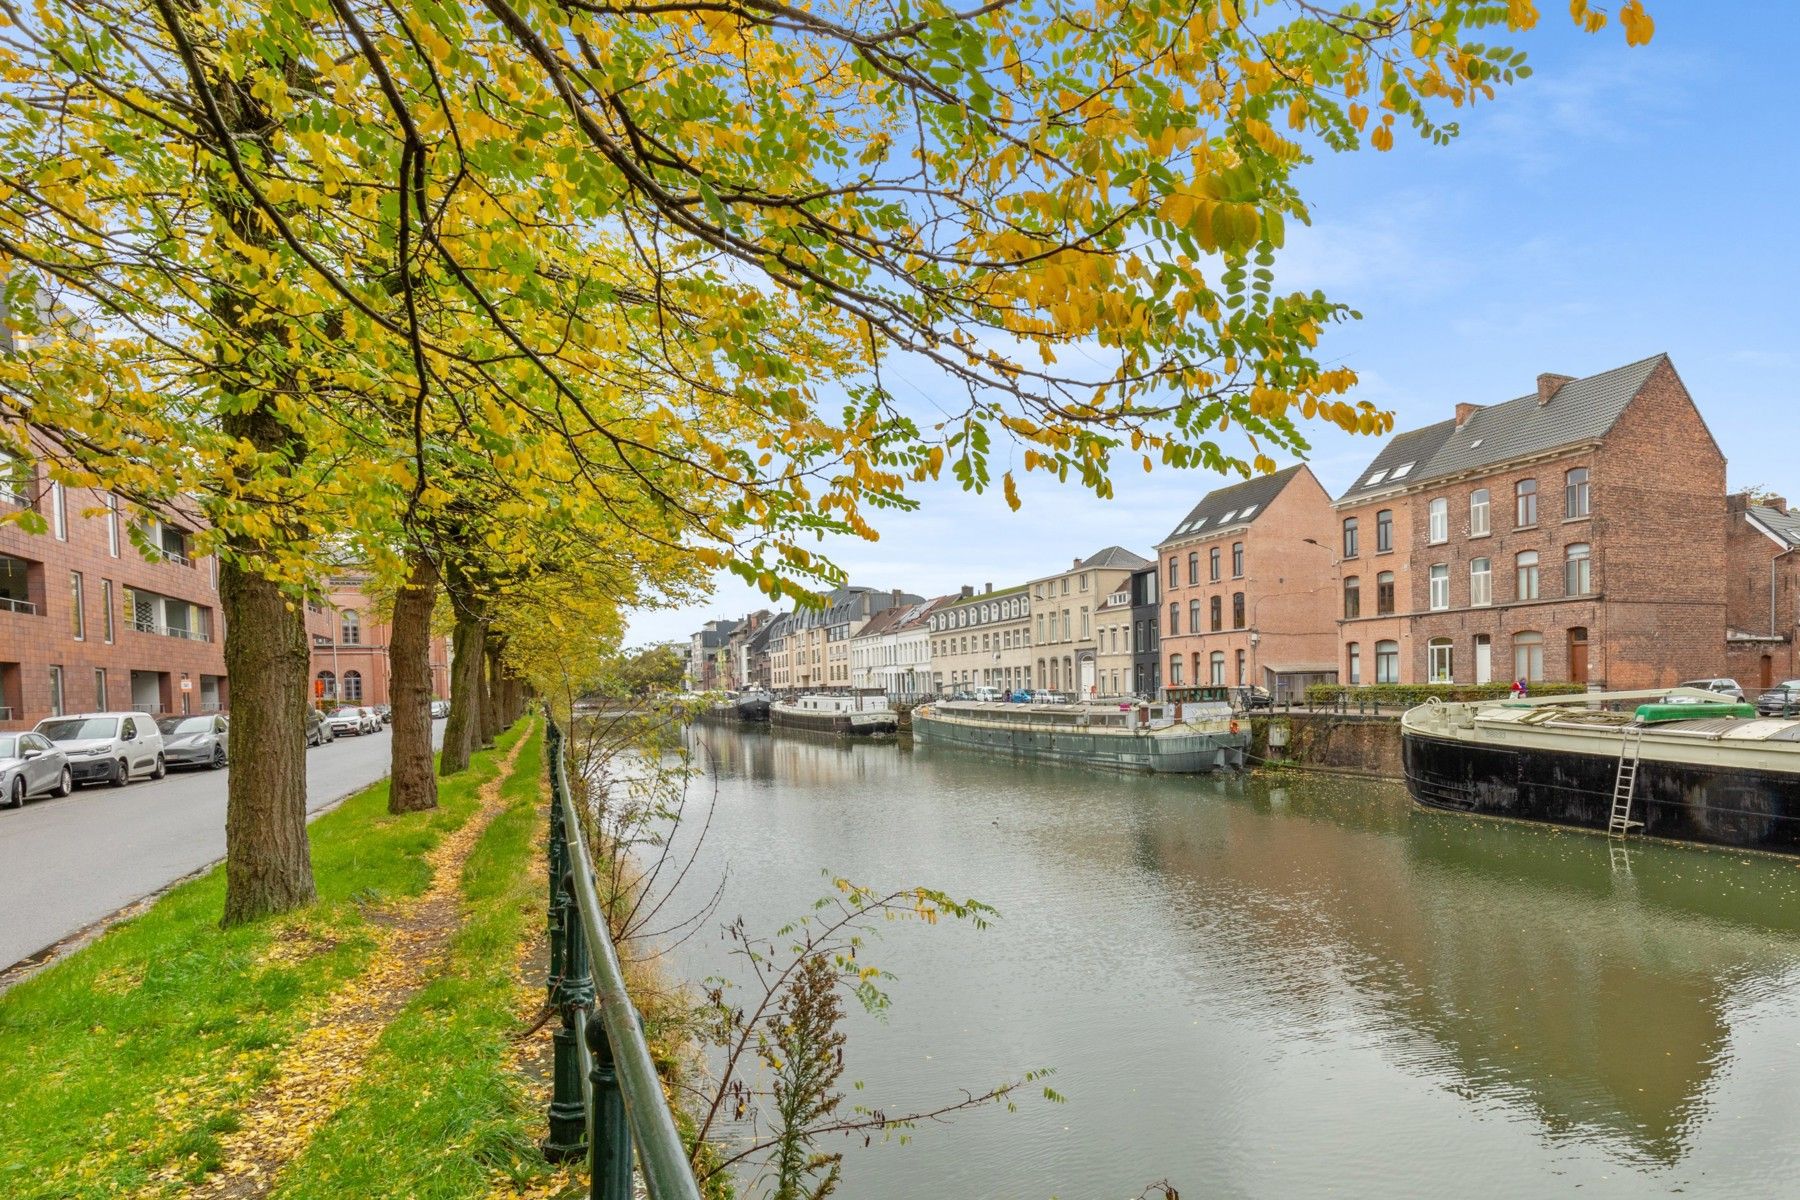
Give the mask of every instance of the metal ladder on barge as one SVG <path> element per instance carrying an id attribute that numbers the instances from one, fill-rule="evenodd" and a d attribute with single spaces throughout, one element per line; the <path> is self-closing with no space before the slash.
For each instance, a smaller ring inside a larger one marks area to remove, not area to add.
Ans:
<path id="1" fill-rule="evenodd" d="M 1633 727 L 1626 732 L 1622 743 L 1617 770 L 1608 830 L 1609 837 L 1624 837 L 1633 826 L 1642 826 L 1643 822 L 1631 820 L 1630 815 L 1635 788 L 1635 781 L 1641 759 L 1642 727 Z"/>

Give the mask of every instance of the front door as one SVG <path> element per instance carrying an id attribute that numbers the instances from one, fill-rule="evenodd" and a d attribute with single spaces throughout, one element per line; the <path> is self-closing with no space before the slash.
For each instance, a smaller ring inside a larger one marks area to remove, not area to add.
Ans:
<path id="1" fill-rule="evenodd" d="M 1096 666 L 1094 660 L 1088 658 L 1080 663 L 1081 689 L 1083 697 L 1092 697 L 1095 692 L 1095 676 Z"/>
<path id="2" fill-rule="evenodd" d="M 1569 675 L 1571 682 L 1586 685 L 1589 678 L 1588 649 L 1588 635 L 1585 627 L 1576 627 L 1569 630 Z"/>
<path id="3" fill-rule="evenodd" d="M 1474 644 L 1474 659 L 1475 681 L 1478 685 L 1492 682 L 1491 639 L 1489 635 L 1477 635 Z"/>

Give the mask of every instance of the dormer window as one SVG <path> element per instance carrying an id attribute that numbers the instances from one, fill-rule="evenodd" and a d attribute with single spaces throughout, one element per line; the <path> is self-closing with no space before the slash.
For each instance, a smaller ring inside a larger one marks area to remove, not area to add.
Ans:
<path id="1" fill-rule="evenodd" d="M 1255 512 L 1258 506 L 1253 504 L 1245 508 L 1238 514 L 1240 519 L 1249 519 Z"/>
<path id="2" fill-rule="evenodd" d="M 1412 462 L 1407 462 L 1399 465 L 1393 468 L 1390 474 L 1390 480 L 1397 480 L 1403 477 L 1409 473 L 1415 464 Z"/>
<path id="3" fill-rule="evenodd" d="M 1236 510 L 1231 510 L 1222 515 L 1219 519 L 1221 525 L 1228 523 L 1236 516 Z"/>
<path id="4" fill-rule="evenodd" d="M 1373 473 L 1365 480 L 1365 486 L 1372 486 L 1381 482 L 1385 479 L 1388 472 L 1384 469 Z"/>

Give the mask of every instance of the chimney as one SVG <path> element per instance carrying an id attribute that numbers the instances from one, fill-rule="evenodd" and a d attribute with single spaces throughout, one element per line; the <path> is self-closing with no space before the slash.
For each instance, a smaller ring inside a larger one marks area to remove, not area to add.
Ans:
<path id="1" fill-rule="evenodd" d="M 1748 492 L 1732 493 L 1727 496 L 1727 510 L 1729 514 L 1741 514 L 1746 512 L 1751 502 L 1751 498 Z"/>
<path id="2" fill-rule="evenodd" d="M 1784 497 L 1773 495 L 1765 495 L 1762 500 L 1763 505 L 1774 509 L 1785 516 L 1788 512 L 1788 505 Z"/>
<path id="3" fill-rule="evenodd" d="M 892 602 L 896 607 L 901 603 L 902 589 L 894 587 L 891 591 Z"/>
<path id="4" fill-rule="evenodd" d="M 1552 373 L 1540 373 L 1537 377 L 1538 406 L 1545 406 L 1550 402 L 1563 385 L 1573 381 L 1574 377 Z"/>
<path id="5" fill-rule="evenodd" d="M 1072 569 L 1078 569 L 1082 566 L 1082 561 L 1079 557 L 1073 558 Z"/>
<path id="6" fill-rule="evenodd" d="M 983 590 L 984 594 L 991 594 L 993 591 L 993 585 L 990 581 L 984 584 Z"/>
<path id="7" fill-rule="evenodd" d="M 1482 406 L 1467 402 L 1461 402 L 1456 405 L 1455 412 L 1455 426 L 1458 430 L 1463 427 L 1473 414 L 1479 410 Z"/>
<path id="8" fill-rule="evenodd" d="M 960 598 L 970 598 L 974 593 L 972 586 L 964 585 L 960 589 Z"/>

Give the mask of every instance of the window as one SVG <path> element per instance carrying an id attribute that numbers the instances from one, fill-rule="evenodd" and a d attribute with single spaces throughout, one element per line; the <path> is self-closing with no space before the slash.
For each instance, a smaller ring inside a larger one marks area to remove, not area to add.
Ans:
<path id="1" fill-rule="evenodd" d="M 1590 568 L 1591 556 L 1589 544 L 1579 543 L 1567 545 L 1565 567 L 1565 594 L 1571 596 L 1587 595 L 1591 589 L 1591 577 Z"/>
<path id="2" fill-rule="evenodd" d="M 336 677 L 332 671 L 326 670 L 318 673 L 316 678 L 317 682 L 316 693 L 324 699 L 331 700 L 337 698 Z"/>
<path id="3" fill-rule="evenodd" d="M 57 664 L 49 667 L 50 701 L 50 715 L 55 716 L 61 716 L 65 713 L 63 675 L 63 668 Z"/>
<path id="4" fill-rule="evenodd" d="M 1171 556 L 1168 562 L 1168 587 L 1174 588 L 1179 586 L 1178 561 L 1177 557 Z"/>
<path id="5" fill-rule="evenodd" d="M 1210 671 L 1209 682 L 1214 685 L 1223 685 L 1225 681 L 1225 668 L 1226 656 L 1223 651 L 1215 651 L 1211 653 L 1209 665 Z"/>
<path id="6" fill-rule="evenodd" d="M 1474 607 L 1488 606 L 1492 604 L 1492 577 L 1490 560 L 1486 557 L 1473 559 L 1470 564 L 1470 605 Z"/>
<path id="7" fill-rule="evenodd" d="M 1188 582 L 1190 586 L 1197 585 L 1200 581 L 1199 555 L 1197 551 L 1191 551 L 1188 556 Z"/>
<path id="8" fill-rule="evenodd" d="M 1446 498 L 1439 497 L 1431 500 L 1428 507 L 1428 543 L 1433 544 L 1440 544 L 1448 541 L 1448 502 Z"/>
<path id="9" fill-rule="evenodd" d="M 1470 536 L 1484 536 L 1490 533 L 1490 492 L 1486 489 L 1477 489 L 1470 494 L 1469 530 Z"/>
<path id="10" fill-rule="evenodd" d="M 1190 632 L 1199 632 L 1202 627 L 1202 619 L 1201 615 L 1202 607 L 1200 599 L 1195 599 L 1190 602 L 1188 610 L 1188 619 Z M 1217 605 L 1217 597 L 1214 597 L 1215 612 Z"/>
<path id="11" fill-rule="evenodd" d="M 1574 468 L 1567 472 L 1565 478 L 1565 518 L 1576 518 L 1589 516 L 1590 511 L 1590 502 L 1588 476 L 1589 472 L 1587 468 Z"/>
<path id="12" fill-rule="evenodd" d="M 357 645 L 361 643 L 360 613 L 356 610 L 347 610 L 342 613 L 340 643 L 346 645 Z"/>
<path id="13" fill-rule="evenodd" d="M 66 494 L 62 484 L 57 482 L 51 482 L 49 493 L 53 533 L 56 539 L 67 541 L 68 535 L 66 504 Z"/>
<path id="14" fill-rule="evenodd" d="M 1343 520 L 1343 558 L 1353 558 L 1358 556 L 1358 519 L 1353 517 Z"/>
<path id="15" fill-rule="evenodd" d="M 1171 686 L 1179 686 L 1182 682 L 1182 663 L 1180 654 L 1171 654 L 1169 662 L 1169 678 Z"/>
<path id="16" fill-rule="evenodd" d="M 1375 683 L 1399 683 L 1399 649 L 1397 641 L 1378 641 L 1375 647 Z"/>
<path id="17" fill-rule="evenodd" d="M 1362 682 L 1361 675 L 1361 658 L 1360 647 L 1358 643 L 1353 642 L 1347 644 L 1347 682 L 1352 685 L 1358 685 Z"/>
<path id="18" fill-rule="evenodd" d="M 1534 479 L 1520 480 L 1515 487 L 1516 506 L 1515 525 L 1519 527 L 1535 526 L 1537 522 L 1537 484 Z"/>
<path id="19" fill-rule="evenodd" d="M 1536 600 L 1540 597 L 1539 574 L 1539 554 L 1534 551 L 1526 551 L 1518 554 L 1516 560 L 1516 600 Z"/>
<path id="20" fill-rule="evenodd" d="M 1089 636 L 1090 627 L 1089 614 L 1089 610 L 1085 605 L 1080 608 L 1080 637 L 1085 641 Z"/>
<path id="21" fill-rule="evenodd" d="M 1244 543 L 1235 541 L 1232 546 L 1232 571 L 1234 579 L 1244 577 Z"/>
<path id="22" fill-rule="evenodd" d="M 1223 597 L 1215 594 L 1210 600 L 1210 629 L 1215 632 L 1222 630 L 1223 626 Z"/>
<path id="23" fill-rule="evenodd" d="M 109 580 L 103 580 L 102 602 L 103 606 L 103 634 L 105 642 L 110 644 L 114 641 L 113 582 Z"/>
<path id="24" fill-rule="evenodd" d="M 120 557 L 120 533 L 117 495 L 106 493 L 105 500 L 108 546 L 110 557 Z"/>
<path id="25" fill-rule="evenodd" d="M 1537 632 L 1522 632 L 1514 635 L 1514 678 L 1528 682 L 1539 682 L 1543 680 L 1543 635 Z"/>
<path id="26" fill-rule="evenodd" d="M 1221 578 L 1221 548 L 1213 547 L 1210 552 L 1210 580 L 1217 583 Z"/>
<path id="27" fill-rule="evenodd" d="M 343 698 L 347 701 L 360 701 L 363 697 L 361 673 L 356 670 L 346 670 L 343 677 Z"/>
<path id="28" fill-rule="evenodd" d="M 94 677 L 96 704 L 96 708 L 103 711 L 109 708 L 107 671 L 103 668 L 94 668 Z"/>
<path id="29" fill-rule="evenodd" d="M 1243 629 L 1246 623 L 1245 592 L 1234 592 L 1232 597 L 1233 629 Z"/>
<path id="30" fill-rule="evenodd" d="M 1377 536 L 1376 551 L 1380 553 L 1391 552 L 1393 548 L 1393 515 L 1391 510 L 1380 510 L 1377 514 Z"/>
<path id="31" fill-rule="evenodd" d="M 1083 573 L 1079 578 L 1079 590 L 1084 592 L 1089 589 L 1090 577 L 1089 573 Z"/>
<path id="32" fill-rule="evenodd" d="M 1068 595 L 1070 591 L 1070 579 L 1066 576 L 1061 579 L 1061 594 Z"/>
<path id="33" fill-rule="evenodd" d="M 1449 568 L 1447 564 L 1433 564 L 1429 570 L 1429 608 L 1440 611 L 1449 608 Z"/>
<path id="34" fill-rule="evenodd" d="M 1351 576 L 1344 579 L 1343 590 L 1344 603 L 1343 614 L 1346 619 L 1357 619 L 1360 615 L 1360 578 L 1356 576 Z"/>
<path id="35" fill-rule="evenodd" d="M 77 641 L 85 640 L 84 587 L 82 572 L 72 570 L 70 574 L 71 600 L 71 634 L 73 639 Z"/>
<path id="36" fill-rule="evenodd" d="M 1428 645 L 1428 680 L 1433 683 L 1449 683 L 1453 681 L 1453 642 L 1448 638 L 1433 638 Z"/>
<path id="37" fill-rule="evenodd" d="M 1395 612 L 1395 575 L 1391 572 L 1381 572 L 1377 577 L 1377 615 L 1389 615 Z"/>
<path id="38" fill-rule="evenodd" d="M 1239 649 L 1236 653 L 1236 681 L 1239 686 L 1244 685 L 1247 681 L 1247 673 L 1246 664 L 1247 658 L 1246 651 Z"/>
<path id="39" fill-rule="evenodd" d="M 1171 602 L 1168 607 L 1168 635 L 1174 636 L 1179 634 L 1179 603 Z"/>

